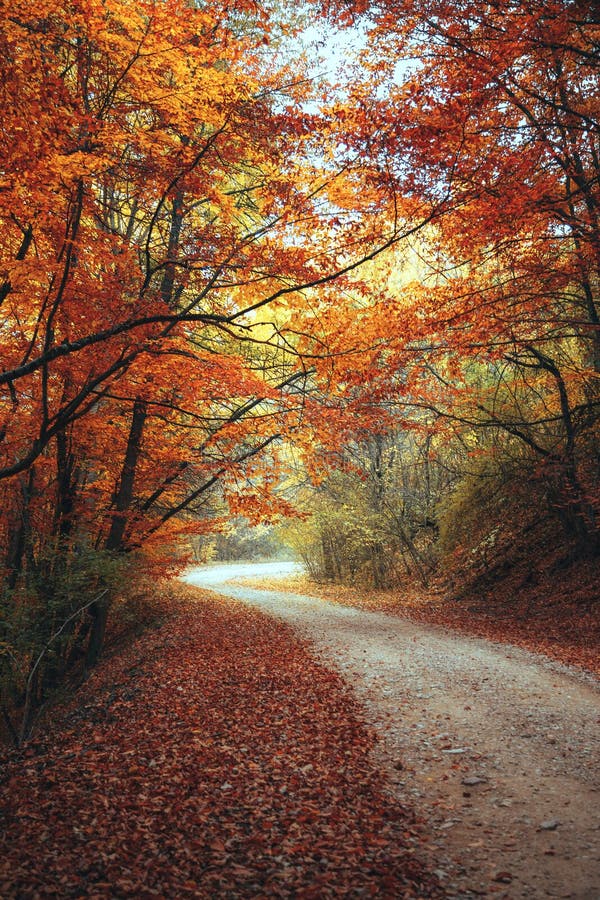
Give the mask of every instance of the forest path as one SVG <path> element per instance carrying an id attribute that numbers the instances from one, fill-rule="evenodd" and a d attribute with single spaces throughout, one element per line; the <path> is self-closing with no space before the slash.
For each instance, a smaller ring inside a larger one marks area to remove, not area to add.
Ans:
<path id="1" fill-rule="evenodd" d="M 521 649 L 411 622 L 399 617 L 332 604 L 307 596 L 256 589 L 230 581 L 242 577 L 280 577 L 297 571 L 293 563 L 216 565 L 189 570 L 186 582 L 238 599 L 289 622 L 303 638 L 310 640 L 321 661 L 336 668 L 354 688 L 380 738 L 379 760 L 389 773 L 390 789 L 423 814 L 437 873 L 451 897 L 558 898 L 600 900 L 600 684 L 596 679 Z"/>

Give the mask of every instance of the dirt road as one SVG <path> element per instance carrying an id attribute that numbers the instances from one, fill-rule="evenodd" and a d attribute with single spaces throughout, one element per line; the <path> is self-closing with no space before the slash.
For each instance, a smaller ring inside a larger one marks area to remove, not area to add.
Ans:
<path id="1" fill-rule="evenodd" d="M 365 705 L 368 718 L 380 734 L 380 757 L 389 775 L 389 788 L 422 812 L 437 873 L 451 896 L 463 898 L 479 897 L 528 898 L 560 897 L 575 900 L 600 900 L 600 682 L 592 678 L 520 649 L 412 623 L 400 618 L 326 603 L 310 597 L 254 589 L 229 582 L 239 577 L 278 577 L 295 571 L 292 563 L 254 565 L 216 566 L 191 570 L 186 581 L 247 602 L 290 623 L 305 638 L 312 642 L 317 656 L 343 673 Z"/>

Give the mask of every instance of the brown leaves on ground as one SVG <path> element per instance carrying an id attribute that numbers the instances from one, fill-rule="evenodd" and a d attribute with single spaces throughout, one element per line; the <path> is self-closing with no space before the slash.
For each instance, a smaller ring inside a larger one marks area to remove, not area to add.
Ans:
<path id="1" fill-rule="evenodd" d="M 416 586 L 404 586 L 390 591 L 371 591 L 342 585 L 318 584 L 300 576 L 286 580 L 252 581 L 252 585 L 316 596 L 328 601 L 350 605 L 370 611 L 379 611 L 403 616 L 420 623 L 439 625 L 492 640 L 512 644 L 540 653 L 565 664 L 578 666 L 600 676 L 600 618 L 597 599 L 598 583 L 597 562 L 578 563 L 560 576 L 551 573 L 536 576 L 535 583 L 522 584 L 526 578 L 521 571 L 515 573 L 515 578 L 477 592 L 473 590 L 457 599 L 446 589 L 427 590 Z"/>
<path id="2" fill-rule="evenodd" d="M 0 813 L 4 819 L 0 847 L 0 894 L 3 898 L 66 897 L 122 898 L 247 897 L 440 897 L 442 893 L 415 858 L 420 843 L 414 815 L 383 793 L 381 778 L 368 757 L 374 739 L 360 718 L 357 705 L 338 677 L 317 664 L 285 625 L 238 604 L 181 587 L 176 616 L 103 665 L 92 676 L 50 736 L 5 757 Z"/>

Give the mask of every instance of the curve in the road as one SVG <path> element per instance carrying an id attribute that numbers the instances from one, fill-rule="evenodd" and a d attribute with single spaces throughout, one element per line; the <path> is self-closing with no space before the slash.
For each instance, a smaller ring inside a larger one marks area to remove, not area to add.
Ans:
<path id="1" fill-rule="evenodd" d="M 600 683 L 525 650 L 414 623 L 402 618 L 324 602 L 313 597 L 251 588 L 234 582 L 240 577 L 283 577 L 298 571 L 294 562 L 212 566 L 193 569 L 184 576 L 187 582 L 251 604 L 290 623 L 305 638 L 309 639 L 322 659 L 340 670 L 363 700 L 368 715 L 381 737 L 381 759 L 389 775 L 391 788 L 405 801 L 408 797 L 427 817 L 433 856 L 442 861 L 437 870 L 451 896 L 465 898 L 479 896 L 518 898 L 560 897 L 575 900 L 600 900 Z"/>

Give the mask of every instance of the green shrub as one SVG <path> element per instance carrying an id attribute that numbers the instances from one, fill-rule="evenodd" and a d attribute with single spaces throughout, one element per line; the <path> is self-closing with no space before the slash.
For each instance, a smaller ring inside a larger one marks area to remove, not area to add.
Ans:
<path id="1" fill-rule="evenodd" d="M 98 551 L 82 542 L 74 543 L 68 551 L 57 547 L 51 552 L 47 549 L 26 570 L 13 588 L 5 586 L 0 595 L 0 698 L 5 723 L 12 732 L 13 740 L 22 741 L 29 731 L 34 712 L 61 682 L 66 672 L 71 669 L 83 658 L 89 625 L 88 607 L 101 595 L 111 595 L 123 580 L 124 560 L 104 551 Z"/>

